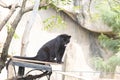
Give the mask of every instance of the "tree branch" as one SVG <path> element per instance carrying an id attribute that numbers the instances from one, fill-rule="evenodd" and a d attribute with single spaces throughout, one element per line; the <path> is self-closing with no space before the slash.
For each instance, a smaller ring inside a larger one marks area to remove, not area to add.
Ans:
<path id="1" fill-rule="evenodd" d="M 8 5 L 1 1 L 0 0 L 0 5 L 1 7 L 11 9 L 14 4 Z M 17 4 L 16 3 L 15 8 L 21 7 Z"/>
<path id="2" fill-rule="evenodd" d="M 24 13 L 31 11 L 32 11 L 34 6 L 32 4 L 32 6 L 25 8 L 23 12 Z M 49 3 L 50 4 L 39 5 L 39 9 L 41 9 L 43 7 L 49 6 L 51 4 Z"/>
<path id="3" fill-rule="evenodd" d="M 3 68 L 4 68 L 6 60 L 7 60 L 8 52 L 9 47 L 14 34 L 18 24 L 21 19 L 23 15 L 23 11 L 25 7 L 26 3 L 27 0 L 23 0 L 22 5 L 22 6 L 16 17 L 11 25 L 12 27 L 11 26 L 12 30 L 10 30 L 9 34 L 8 34 L 3 48 L 0 60 L 0 73 Z"/>
<path id="4" fill-rule="evenodd" d="M 2 29 L 10 18 L 13 14 L 15 12 L 16 8 L 20 7 L 18 4 L 14 4 L 7 6 L 5 3 L 1 2 L 0 5 L 1 6 L 4 8 L 6 8 L 10 9 L 10 10 L 8 14 L 0 24 L 0 32 Z"/>
<path id="5" fill-rule="evenodd" d="M 0 6 L 4 8 L 7 8 L 7 6 L 4 2 L 0 1 Z"/>
<path id="6" fill-rule="evenodd" d="M 15 8 L 16 4 L 13 4 L 11 7 L 11 11 L 10 9 L 9 13 L 0 24 L 0 32 L 4 26 L 13 14 L 15 12 Z"/>

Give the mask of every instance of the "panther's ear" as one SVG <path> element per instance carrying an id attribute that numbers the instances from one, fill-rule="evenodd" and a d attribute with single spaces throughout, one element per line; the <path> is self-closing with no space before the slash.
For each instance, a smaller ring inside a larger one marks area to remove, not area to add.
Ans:
<path id="1" fill-rule="evenodd" d="M 71 37 L 72 36 L 68 36 L 69 40 Z"/>

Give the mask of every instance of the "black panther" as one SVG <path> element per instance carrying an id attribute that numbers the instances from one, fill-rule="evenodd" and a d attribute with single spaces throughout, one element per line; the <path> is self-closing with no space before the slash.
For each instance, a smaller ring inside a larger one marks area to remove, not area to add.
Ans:
<path id="1" fill-rule="evenodd" d="M 66 45 L 67 44 L 71 41 L 70 40 L 71 36 L 66 34 L 62 34 L 60 35 L 59 35 L 55 38 L 49 41 L 40 48 L 36 56 L 34 57 L 27 57 L 13 56 L 16 58 L 26 59 L 33 60 L 45 61 L 50 62 L 54 62 L 61 63 L 62 62 L 62 58 L 65 51 Z"/>

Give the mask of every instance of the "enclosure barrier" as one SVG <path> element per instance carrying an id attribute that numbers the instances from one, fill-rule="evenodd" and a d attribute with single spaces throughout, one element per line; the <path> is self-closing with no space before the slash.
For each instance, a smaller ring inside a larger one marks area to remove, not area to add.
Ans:
<path id="1" fill-rule="evenodd" d="M 82 80 L 120 80 L 120 78 L 113 79 L 105 78 L 94 77 L 96 76 L 92 77 L 92 76 L 87 77 L 89 76 L 83 76 L 81 75 L 81 76 L 77 74 L 74 74 L 77 72 L 81 74 L 83 73 L 89 74 L 87 73 L 92 74 L 90 73 L 95 74 L 99 74 L 104 72 L 100 72 L 90 71 L 66 71 L 68 72 L 58 71 L 53 71 L 53 74 L 55 72 L 56 74 L 60 74 L 66 76 L 71 77 Z M 119 74 L 120 76 L 120 73 L 113 73 L 115 74 Z M 74 79 L 73 78 L 73 80 L 74 80 Z"/>

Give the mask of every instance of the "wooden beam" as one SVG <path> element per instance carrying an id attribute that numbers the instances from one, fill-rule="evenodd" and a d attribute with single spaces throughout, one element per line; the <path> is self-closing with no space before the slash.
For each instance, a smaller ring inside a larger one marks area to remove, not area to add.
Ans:
<path id="1" fill-rule="evenodd" d="M 22 59 L 16 58 L 12 58 L 13 61 L 25 62 L 32 63 L 43 64 L 50 65 L 48 64 L 55 65 L 62 65 L 54 62 L 48 62 L 35 60 Z"/>

